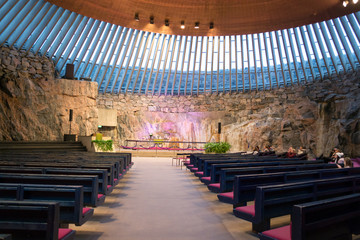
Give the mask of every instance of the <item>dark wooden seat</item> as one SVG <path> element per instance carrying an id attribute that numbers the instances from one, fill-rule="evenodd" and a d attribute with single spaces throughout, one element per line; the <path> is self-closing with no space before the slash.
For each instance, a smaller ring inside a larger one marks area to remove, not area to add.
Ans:
<path id="1" fill-rule="evenodd" d="M 313 164 L 322 164 L 323 162 L 324 161 L 302 160 L 291 161 L 271 160 L 273 161 L 257 162 L 236 163 L 220 164 L 212 164 L 211 167 L 210 175 L 211 179 L 211 183 L 214 183 L 219 182 L 221 171 L 224 169 L 228 169 L 232 168 L 233 169 L 237 169 L 251 167 L 271 166 L 292 165 Z"/>
<path id="2" fill-rule="evenodd" d="M 293 205 L 313 201 L 319 200 L 356 193 L 360 191 L 360 176 L 349 176 L 345 177 L 335 178 L 323 180 L 316 180 L 309 182 L 303 182 L 256 187 L 255 204 L 253 205 L 238 207 L 233 210 L 234 215 L 238 217 L 251 222 L 253 227 L 253 231 L 260 232 L 270 229 L 270 219 L 272 218 L 290 214 L 292 209 Z"/>
<path id="3" fill-rule="evenodd" d="M 56 175 L 50 174 L 46 175 L 38 174 L 18 174 L 4 173 L 0 173 L 0 183 L 18 183 L 31 184 L 54 185 L 79 185 L 83 186 L 84 196 L 84 205 L 94 207 L 101 205 L 105 200 L 105 195 L 98 193 L 98 176 L 88 175 L 79 176 L 75 175 Z"/>
<path id="4" fill-rule="evenodd" d="M 209 190 L 216 193 L 233 191 L 233 188 L 235 176 L 250 174 L 274 173 L 279 172 L 286 172 L 301 171 L 308 170 L 321 169 L 338 168 L 334 165 L 326 164 L 313 164 L 312 161 L 304 161 L 306 162 L 299 161 L 299 164 L 291 165 L 270 166 L 260 167 L 238 168 L 227 168 L 221 169 L 220 174 L 220 183 L 213 183 L 208 185 Z"/>
<path id="5" fill-rule="evenodd" d="M 107 184 L 107 171 L 103 169 L 75 169 L 59 168 L 55 168 L 47 167 L 49 168 L 29 167 L 0 167 L 0 173 L 12 173 L 35 174 L 44 174 L 67 175 L 94 175 L 98 176 L 99 189 L 99 193 L 102 194 L 109 195 L 112 191 L 114 186 L 110 185 Z"/>
<path id="6" fill-rule="evenodd" d="M 291 224 L 283 227 L 269 230 L 259 234 L 261 240 L 308 240 L 331 239 L 352 239 L 352 234 L 360 234 L 360 194 L 352 194 L 339 197 L 295 205 L 292 210 L 291 219 Z"/>
<path id="7" fill-rule="evenodd" d="M 261 186 L 290 183 L 292 182 L 309 181 L 315 180 L 324 179 L 347 176 L 355 174 L 360 174 L 360 168 L 344 168 L 342 169 L 336 168 L 332 169 L 318 169 L 314 170 L 273 173 L 257 174 L 243 175 L 239 175 L 235 176 L 234 183 L 234 189 L 233 194 L 228 193 L 224 193 L 218 194 L 219 200 L 223 202 L 233 204 L 234 207 L 245 206 L 249 201 L 253 201 L 255 197 L 256 187 Z"/>
<path id="8" fill-rule="evenodd" d="M 45 201 L 58 202 L 60 206 L 60 224 L 67 224 L 72 223 L 78 226 L 83 224 L 93 215 L 94 209 L 90 208 L 84 208 L 83 201 L 83 187 L 81 186 L 50 185 L 24 184 L 18 184 L 0 183 L 0 200 L 33 201 Z"/>
<path id="9" fill-rule="evenodd" d="M 22 201 L 0 201 L 0 232 L 12 235 L 12 239 L 17 240 L 17 239 L 22 240 L 34 239 L 39 240 L 69 240 L 74 238 L 75 231 L 70 229 L 63 229 L 59 228 L 59 204 L 55 202 L 44 202 Z"/>
<path id="10" fill-rule="evenodd" d="M 203 177 L 211 176 L 212 168 L 213 164 L 233 164 L 252 163 L 257 163 L 262 164 L 276 162 L 287 162 L 300 161 L 300 159 L 290 158 L 292 159 L 284 158 L 285 159 L 270 157 L 262 157 L 258 158 L 250 158 L 240 159 L 236 159 L 228 160 L 230 159 L 222 160 L 206 160 L 202 163 L 204 164 L 203 169 Z"/>

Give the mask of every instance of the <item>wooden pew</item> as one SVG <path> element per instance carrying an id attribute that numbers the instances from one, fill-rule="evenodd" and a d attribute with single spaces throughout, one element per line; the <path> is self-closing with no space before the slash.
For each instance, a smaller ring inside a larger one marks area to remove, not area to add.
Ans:
<path id="1" fill-rule="evenodd" d="M 270 219 L 276 217 L 290 214 L 292 209 L 293 205 L 313 201 L 351 194 L 360 192 L 360 176 L 348 176 L 346 177 L 335 178 L 323 180 L 318 180 L 286 184 L 263 186 L 257 187 L 256 190 L 254 205 L 238 207 L 233 210 L 234 215 L 238 217 L 251 222 L 253 231 L 256 232 L 261 232 L 270 229 Z"/>
<path id="2" fill-rule="evenodd" d="M 204 180 L 205 178 L 203 177 L 211 177 L 212 167 L 214 165 L 221 166 L 219 165 L 224 164 L 226 166 L 225 164 L 236 164 L 251 163 L 266 164 L 266 163 L 271 165 L 272 162 L 287 162 L 300 161 L 300 159 L 292 158 L 286 158 L 282 159 L 278 158 L 266 158 L 252 159 L 248 158 L 249 159 L 224 160 L 205 160 L 204 163 L 203 174 L 200 180 Z M 320 162 L 318 163 L 322 162 L 324 161 L 318 161 Z"/>
<path id="3" fill-rule="evenodd" d="M 222 193 L 218 194 L 218 199 L 223 202 L 233 204 L 234 209 L 239 206 L 245 206 L 249 201 L 253 201 L 255 197 L 256 187 L 261 186 L 290 183 L 294 182 L 307 181 L 332 178 L 337 177 L 342 177 L 356 174 L 360 174 L 360 168 L 357 169 L 353 168 L 334 168 L 332 169 L 319 169 L 307 171 L 282 172 L 278 173 L 253 174 L 247 175 L 241 175 L 235 176 L 234 183 L 234 191 L 230 193 Z"/>
<path id="4" fill-rule="evenodd" d="M 75 231 L 70 229 L 65 229 L 59 228 L 59 204 L 55 202 L 44 202 L 22 201 L 0 201 L 0 214 L 1 218 L 0 223 L 0 232 L 12 235 L 12 239 L 17 240 L 26 240 L 30 239 L 43 240 L 69 240 L 74 238 Z"/>
<path id="5" fill-rule="evenodd" d="M 0 200 L 29 201 L 45 201 L 58 202 L 60 207 L 60 224 L 67 224 L 71 223 L 80 226 L 83 224 L 93 215 L 94 209 L 88 208 L 83 208 L 83 197 L 84 195 L 82 186 L 49 185 L 27 184 L 18 184 L 0 183 Z"/>
<path id="6" fill-rule="evenodd" d="M 291 224 L 286 226 L 266 231 L 258 234 L 261 240 L 308 240 L 331 239 L 352 239 L 352 234 L 359 234 L 360 218 L 360 194 L 352 194 L 343 196 L 295 205 L 293 208 L 291 216 Z"/>
<path id="7" fill-rule="evenodd" d="M 94 164 L 72 163 L 55 163 L 42 161 L 36 162 L 25 162 L 21 160 L 16 160 L 18 161 L 0 161 L 0 167 L 11 167 L 9 166 L 18 167 L 23 167 L 44 168 L 56 168 L 77 169 L 105 169 L 107 172 L 107 181 L 108 185 L 115 185 L 114 178 L 115 175 L 114 170 L 114 165 L 112 164 Z"/>
<path id="8" fill-rule="evenodd" d="M 217 156 L 217 154 L 216 153 L 215 157 L 209 158 L 198 159 L 197 164 L 192 166 L 190 165 L 186 166 L 193 172 L 200 171 L 204 171 L 204 175 L 205 177 L 206 162 L 218 161 L 216 162 L 219 163 L 232 163 L 238 161 L 236 160 L 245 161 L 265 161 L 278 160 L 282 160 L 286 161 L 288 159 L 284 158 L 278 158 L 275 156 L 244 156 L 242 155 L 229 157 L 225 157 Z M 301 159 L 293 158 L 290 160 L 299 160 Z"/>
<path id="9" fill-rule="evenodd" d="M 291 165 L 312 164 L 321 164 L 325 163 L 321 160 L 317 161 L 309 160 L 302 160 L 288 161 L 274 160 L 270 160 L 272 161 L 258 162 L 234 163 L 222 164 L 212 164 L 211 167 L 211 171 L 210 175 L 211 183 L 214 183 L 219 182 L 220 177 L 222 169 L 228 169 L 232 168 L 233 169 L 237 169 L 249 167 L 266 166 L 272 166 Z"/>
<path id="10" fill-rule="evenodd" d="M 50 174 L 46 175 L 38 174 L 18 174 L 4 173 L 0 173 L 0 183 L 19 183 L 30 184 L 53 185 L 79 185 L 83 186 L 84 196 L 84 205 L 94 207 L 101 205 L 105 200 L 105 195 L 98 193 L 98 176 L 88 175 L 81 176 L 73 175 L 56 175 Z"/>
<path id="11" fill-rule="evenodd" d="M 208 189 L 213 192 L 217 193 L 224 192 L 229 192 L 233 191 L 234 180 L 236 175 L 257 174 L 267 173 L 284 172 L 301 171 L 308 170 L 321 169 L 338 168 L 334 165 L 326 164 L 312 164 L 311 161 L 306 161 L 307 163 L 299 163 L 299 165 L 291 165 L 269 166 L 261 167 L 239 168 L 229 169 L 225 168 L 220 171 L 220 183 L 213 183 L 208 185 Z"/>
<path id="12" fill-rule="evenodd" d="M 94 175 L 98 176 L 99 189 L 99 193 L 107 195 L 111 193 L 113 189 L 113 186 L 107 184 L 107 171 L 102 169 L 73 169 L 59 168 L 55 168 L 47 167 L 49 168 L 29 167 L 0 167 L 0 173 L 12 173 L 35 174 L 44 174 L 67 175 Z"/>
<path id="13" fill-rule="evenodd" d="M 22 153 L 12 153 L 4 154 L 0 156 L 0 160 L 11 160 L 15 159 L 27 161 L 44 161 L 68 163 L 72 162 L 83 163 L 112 163 L 116 165 L 114 170 L 116 175 L 114 180 L 118 178 L 132 166 L 133 164 L 131 157 L 131 153 L 89 153 L 91 152 L 79 153 L 73 152 L 69 153 L 65 152 L 61 153 L 31 153 L 33 152 L 26 153 L 20 152 Z"/>

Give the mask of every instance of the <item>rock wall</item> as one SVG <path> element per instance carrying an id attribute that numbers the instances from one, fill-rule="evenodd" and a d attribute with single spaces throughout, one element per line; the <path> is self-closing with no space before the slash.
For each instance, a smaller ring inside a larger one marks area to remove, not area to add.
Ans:
<path id="1" fill-rule="evenodd" d="M 148 139 L 150 134 L 155 138 L 164 138 L 172 140 L 195 141 L 208 141 L 219 140 L 229 142 L 232 146 L 232 151 L 252 150 L 256 145 L 263 147 L 267 144 L 272 145 L 279 152 L 287 150 L 289 146 L 298 147 L 302 146 L 306 148 L 315 156 L 328 155 L 333 147 L 338 146 L 348 155 L 360 157 L 360 72 L 355 72 L 339 78 L 276 90 L 245 93 L 219 94 L 192 96 L 160 96 L 126 95 L 113 96 L 109 95 L 98 95 L 98 107 L 118 110 L 118 136 L 122 145 L 125 139 Z M 219 121 L 222 125 L 221 135 L 217 134 Z"/>
<path id="2" fill-rule="evenodd" d="M 69 133 L 69 109 L 73 109 L 73 121 L 71 125 L 71 133 L 79 135 L 90 135 L 97 131 L 97 109 L 96 105 L 97 91 L 97 83 L 60 79 L 54 79 L 54 67 L 52 62 L 45 57 L 34 56 L 32 53 L 28 53 L 5 47 L 0 47 L 0 141 L 63 141 L 63 135 Z"/>
<path id="3" fill-rule="evenodd" d="M 296 147 L 303 146 L 316 156 L 323 154 L 328 155 L 332 147 L 337 146 L 343 149 L 346 154 L 352 156 L 360 156 L 360 72 L 355 72 L 334 79 L 276 90 L 245 93 L 219 94 L 192 96 L 156 96 L 134 95 L 97 95 L 97 83 L 59 79 L 54 79 L 54 66 L 47 58 L 5 47 L 0 47 L 0 140 L 14 141 L 25 140 L 31 141 L 62 140 L 63 134 L 69 133 L 69 109 L 74 109 L 74 120 L 72 124 L 72 134 L 89 135 L 97 131 L 98 119 L 98 108 L 117 109 L 117 126 L 114 134 L 112 129 L 107 131 L 122 145 L 126 139 L 148 139 L 150 134 L 155 138 L 188 141 L 228 141 L 232 146 L 232 151 L 252 150 L 256 145 L 262 147 L 269 143 L 279 151 L 284 151 L 290 146 Z M 218 123 L 222 123 L 222 132 L 218 134 Z"/>

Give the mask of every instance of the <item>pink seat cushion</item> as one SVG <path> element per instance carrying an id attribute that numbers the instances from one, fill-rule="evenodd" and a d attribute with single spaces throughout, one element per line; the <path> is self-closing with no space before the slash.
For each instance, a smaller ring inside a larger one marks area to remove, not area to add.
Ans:
<path id="1" fill-rule="evenodd" d="M 112 187 L 111 185 L 107 185 L 107 189 L 108 189 Z"/>
<path id="2" fill-rule="evenodd" d="M 222 193 L 218 194 L 220 195 L 227 198 L 234 199 L 234 192 L 224 192 L 226 193 Z"/>
<path id="3" fill-rule="evenodd" d="M 201 177 L 202 180 L 206 180 L 211 181 L 211 177 Z"/>
<path id="4" fill-rule="evenodd" d="M 90 212 L 91 208 L 83 208 L 82 213 L 84 216 L 89 210 Z"/>
<path id="5" fill-rule="evenodd" d="M 123 174 L 119 174 L 119 177 L 123 176 L 121 175 Z"/>
<path id="6" fill-rule="evenodd" d="M 265 231 L 266 232 L 262 232 L 262 234 L 278 240 L 291 240 L 291 225 L 287 225 L 287 226 L 277 228 Z"/>
<path id="7" fill-rule="evenodd" d="M 102 194 L 98 194 L 98 199 L 102 198 L 104 195 Z"/>
<path id="8" fill-rule="evenodd" d="M 190 161 L 183 161 L 184 164 L 190 164 Z"/>
<path id="9" fill-rule="evenodd" d="M 117 177 L 116 179 L 115 177 L 114 182 L 118 181 Z"/>
<path id="10" fill-rule="evenodd" d="M 192 171 L 198 171 L 198 168 L 191 168 Z"/>
<path id="11" fill-rule="evenodd" d="M 243 212 L 253 216 L 255 216 L 255 205 L 250 205 L 248 206 L 244 206 L 235 208 L 235 210 L 239 212 Z"/>
<path id="12" fill-rule="evenodd" d="M 194 165 L 187 165 L 188 168 L 190 168 L 194 167 Z"/>
<path id="13" fill-rule="evenodd" d="M 205 174 L 204 173 L 203 171 L 199 171 L 197 172 L 196 173 L 196 174 L 201 175 Z"/>
<path id="14" fill-rule="evenodd" d="M 212 187 L 220 189 L 220 183 L 213 183 L 208 185 L 210 186 L 211 187 Z"/>
<path id="15" fill-rule="evenodd" d="M 60 240 L 66 236 L 73 231 L 71 230 L 73 229 L 69 229 L 59 228 L 58 233 L 58 239 Z"/>

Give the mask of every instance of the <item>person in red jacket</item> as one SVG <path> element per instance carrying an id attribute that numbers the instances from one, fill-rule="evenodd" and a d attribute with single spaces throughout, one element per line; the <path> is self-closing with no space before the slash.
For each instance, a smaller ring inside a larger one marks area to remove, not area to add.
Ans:
<path id="1" fill-rule="evenodd" d="M 291 146 L 288 150 L 288 152 L 286 154 L 286 158 L 292 158 L 296 156 L 296 153 L 294 148 L 292 147 Z"/>

